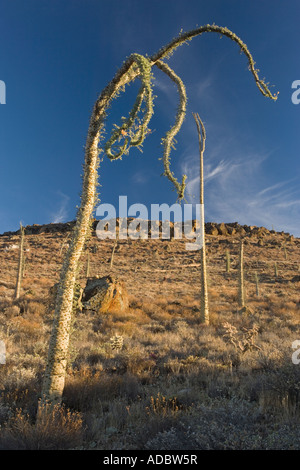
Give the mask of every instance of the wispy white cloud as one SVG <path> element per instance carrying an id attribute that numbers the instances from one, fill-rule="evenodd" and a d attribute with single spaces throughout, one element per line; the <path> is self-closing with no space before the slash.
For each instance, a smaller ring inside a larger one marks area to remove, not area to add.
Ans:
<path id="1" fill-rule="evenodd" d="M 231 156 L 226 160 L 220 156 L 218 161 L 215 154 L 213 162 L 204 164 L 206 216 L 211 220 L 229 222 L 237 221 L 242 224 L 265 226 L 279 231 L 284 230 L 300 237 L 300 193 L 296 179 L 283 180 L 271 185 L 264 186 L 267 180 L 262 163 L 271 155 L 265 154 L 255 154 L 249 153 L 241 159 Z M 188 194 L 188 202 L 197 202 L 199 198 L 199 156 L 196 152 L 187 156 L 182 165 L 182 169 L 188 176 L 187 190 Z M 207 154 L 207 159 L 211 158 Z"/>
<path id="2" fill-rule="evenodd" d="M 288 182 L 280 182 L 276 184 L 268 187 L 260 191 L 258 195 L 261 196 L 262 196 L 268 192 L 271 192 L 281 187 Z"/>
<path id="3" fill-rule="evenodd" d="M 51 218 L 52 223 L 57 223 L 64 222 L 67 220 L 68 214 L 68 205 L 70 198 L 70 197 L 65 194 L 61 191 L 57 190 L 56 194 L 59 198 L 59 202 L 58 207 L 54 213 L 52 213 Z"/>
<path id="4" fill-rule="evenodd" d="M 131 180 L 133 184 L 140 184 L 138 185 L 145 184 L 148 180 L 148 179 L 147 175 L 145 171 L 137 171 L 131 176 Z"/>

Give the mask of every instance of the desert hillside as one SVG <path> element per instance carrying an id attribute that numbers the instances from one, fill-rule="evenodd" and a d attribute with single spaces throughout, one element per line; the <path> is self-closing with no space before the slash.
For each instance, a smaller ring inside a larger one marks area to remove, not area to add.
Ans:
<path id="1" fill-rule="evenodd" d="M 46 424 L 35 427 L 35 416 L 46 359 L 53 315 L 49 290 L 57 281 L 74 222 L 64 224 L 34 225 L 25 228 L 25 263 L 20 298 L 14 301 L 19 255 L 19 232 L 8 232 L 0 235 L 0 338 L 6 346 L 6 364 L 0 364 L 0 449 L 68 448 L 97 449 L 299 449 L 300 413 L 300 365 L 292 362 L 293 342 L 300 339 L 300 240 L 289 234 L 236 224 L 206 223 L 206 242 L 209 296 L 210 326 L 201 325 L 199 321 L 200 289 L 200 251 L 186 251 L 185 240 L 120 240 L 115 248 L 112 267 L 111 258 L 114 240 L 99 240 L 93 231 L 81 260 L 78 282 L 84 288 L 88 277 L 114 276 L 124 282 L 129 296 L 129 306 L 126 312 L 99 313 L 83 310 L 74 313 L 68 370 L 64 395 L 64 407 L 56 411 Z M 237 300 L 238 278 L 238 255 L 241 238 L 244 240 L 244 267 L 247 310 L 241 311 Z M 229 270 L 226 261 L 229 255 L 230 261 Z"/>

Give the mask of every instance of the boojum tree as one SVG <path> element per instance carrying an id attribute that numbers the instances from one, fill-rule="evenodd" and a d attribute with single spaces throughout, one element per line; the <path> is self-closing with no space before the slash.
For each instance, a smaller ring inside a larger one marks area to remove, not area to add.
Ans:
<path id="1" fill-rule="evenodd" d="M 85 156 L 81 200 L 71 241 L 63 263 L 56 300 L 53 324 L 40 404 L 61 402 L 64 386 L 67 361 L 72 310 L 72 303 L 78 263 L 87 237 L 90 232 L 91 224 L 91 218 L 97 198 L 97 179 L 100 160 L 100 153 L 104 153 L 112 160 L 121 158 L 123 154 L 128 154 L 130 148 L 134 146 L 141 146 L 148 132 L 150 120 L 153 114 L 152 69 L 156 66 L 176 84 L 179 96 L 179 103 L 174 125 L 170 129 L 162 140 L 163 146 L 163 154 L 164 174 L 175 187 L 180 201 L 184 198 L 184 194 L 186 183 L 186 176 L 179 182 L 170 169 L 170 155 L 171 149 L 174 145 L 174 140 L 182 125 L 186 112 L 187 97 L 183 82 L 165 61 L 177 48 L 195 37 L 205 33 L 215 33 L 227 37 L 236 43 L 248 60 L 249 68 L 258 88 L 265 97 L 276 100 L 277 95 L 272 95 L 265 81 L 260 79 L 253 59 L 245 43 L 229 29 L 215 25 L 206 25 L 181 34 L 150 57 L 134 53 L 128 57 L 109 84 L 105 87 L 94 105 L 90 120 L 85 148 Z M 121 124 L 115 127 L 107 143 L 103 142 L 103 135 L 107 110 L 112 101 L 135 78 L 140 78 L 141 84 L 135 103 L 127 118 L 123 118 Z"/>
<path id="2" fill-rule="evenodd" d="M 206 137 L 206 133 L 204 125 L 198 113 L 193 113 L 194 118 L 197 126 L 198 139 L 199 143 L 200 167 L 200 220 L 201 246 L 200 250 L 201 266 L 201 289 L 200 312 L 200 322 L 209 325 L 209 313 L 208 294 L 207 279 L 206 256 L 205 228 L 204 205 L 204 171 L 203 158 L 205 150 Z"/>
<path id="3" fill-rule="evenodd" d="M 14 296 L 15 300 L 19 298 L 20 297 L 21 287 L 22 280 L 24 272 L 25 257 L 24 254 L 24 243 L 25 229 L 20 222 L 20 235 L 19 254 L 18 271 L 17 275 L 17 279 Z"/>
<path id="4" fill-rule="evenodd" d="M 244 263 L 243 265 L 244 257 L 244 248 L 243 241 L 242 239 L 240 243 L 239 258 L 239 264 L 238 285 L 238 298 L 239 306 L 243 309 L 245 306 L 245 298 L 244 277 Z"/>

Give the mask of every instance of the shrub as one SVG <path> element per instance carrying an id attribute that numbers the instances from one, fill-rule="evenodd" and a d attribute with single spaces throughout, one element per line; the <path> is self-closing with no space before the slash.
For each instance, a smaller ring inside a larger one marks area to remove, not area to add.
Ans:
<path id="1" fill-rule="evenodd" d="M 50 409 L 48 405 L 44 405 L 40 410 L 41 416 L 37 423 L 32 423 L 27 415 L 25 415 L 19 408 L 14 416 L 10 418 L 0 433 L 0 449 L 13 450 L 59 450 L 73 448 L 81 443 L 83 434 L 83 424 L 81 415 L 76 412 L 72 412 L 63 406 L 56 405 Z"/>

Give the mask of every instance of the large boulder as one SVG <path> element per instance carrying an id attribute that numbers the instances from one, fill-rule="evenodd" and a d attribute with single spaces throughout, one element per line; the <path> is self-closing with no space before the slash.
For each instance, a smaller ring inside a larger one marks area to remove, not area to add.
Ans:
<path id="1" fill-rule="evenodd" d="M 82 300 L 84 308 L 92 310 L 101 313 L 117 311 L 119 312 L 123 312 L 127 310 L 129 306 L 129 300 L 127 291 L 124 282 L 120 281 L 110 275 L 100 278 L 89 278 L 87 281 Z"/>

